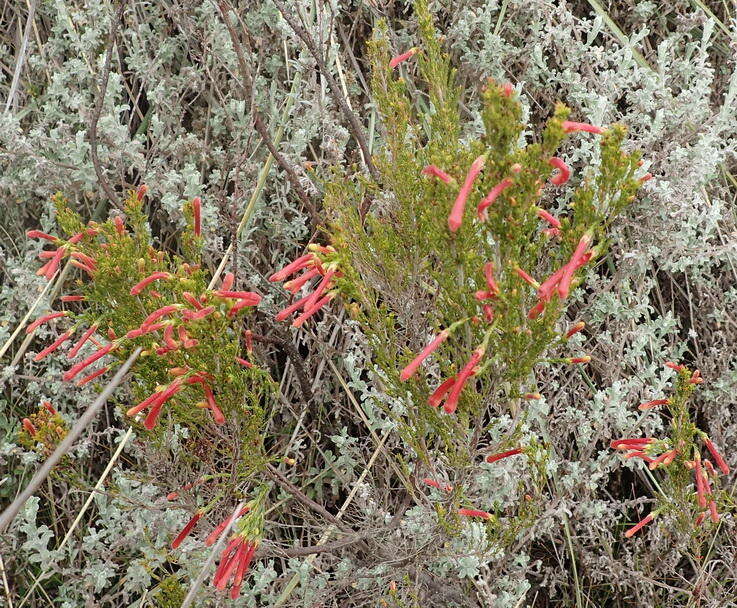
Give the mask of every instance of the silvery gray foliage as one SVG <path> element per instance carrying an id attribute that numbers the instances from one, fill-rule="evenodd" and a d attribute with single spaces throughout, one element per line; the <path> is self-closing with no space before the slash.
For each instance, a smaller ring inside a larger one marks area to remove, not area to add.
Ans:
<path id="1" fill-rule="evenodd" d="M 630 490 L 649 486 L 639 463 L 621 461 L 604 447 L 616 436 L 662 434 L 666 421 L 637 411 L 639 401 L 660 397 L 672 387 L 673 374 L 661 366 L 668 359 L 688 361 L 708 379 L 695 400 L 703 424 L 728 455 L 737 448 L 737 425 L 731 420 L 737 382 L 735 177 L 737 74 L 735 70 L 737 27 L 720 2 L 704 3 L 722 19 L 718 24 L 694 2 L 599 2 L 627 35 L 627 45 L 617 39 L 606 20 L 585 2 L 476 1 L 434 5 L 464 85 L 464 110 L 470 117 L 478 107 L 478 84 L 488 77 L 513 82 L 530 120 L 540 123 L 558 98 L 574 108 L 574 118 L 604 124 L 619 121 L 629 128 L 631 147 L 644 150 L 645 168 L 656 176 L 616 226 L 606 268 L 590 272 L 587 287 L 576 292 L 574 310 L 590 327 L 571 341 L 571 351 L 594 356 L 585 374 L 551 366 L 539 370 L 537 384 L 545 399 L 531 403 L 523 437 L 544 437 L 551 449 L 545 472 L 554 498 L 530 529 L 519 532 L 513 556 L 488 543 L 481 523 L 464 520 L 460 533 L 431 557 L 427 570 L 456 596 L 421 595 L 427 582 L 354 548 L 307 558 L 269 558 L 258 562 L 236 606 L 273 605 L 295 573 L 300 583 L 284 605 L 376 605 L 395 579 L 404 605 L 482 606 L 567 605 L 606 605 L 614 598 L 638 597 L 638 606 L 685 606 L 684 596 L 652 586 L 653 577 L 677 581 L 685 539 L 656 525 L 644 542 L 621 543 L 625 522 L 645 511 L 652 496 Z M 245 53 L 256 78 L 254 99 L 245 103 L 237 85 L 237 57 L 213 2 L 129 3 L 121 29 L 98 125 L 99 153 L 103 173 L 117 191 L 141 182 L 149 185 L 149 206 L 163 241 L 182 227 L 181 201 L 201 195 L 208 264 L 217 264 L 252 193 L 266 155 L 251 122 L 250 103 L 256 103 L 272 131 L 285 127 L 279 147 L 311 194 L 320 190 L 299 164 L 308 159 L 322 167 L 356 161 L 355 145 L 310 55 L 270 2 L 253 4 L 239 13 L 251 37 Z M 19 238 L 26 227 L 55 230 L 49 195 L 62 190 L 84 215 L 101 220 L 110 213 L 91 160 L 89 139 L 111 21 L 117 8 L 112 3 L 40 2 L 13 111 L 0 116 L 0 224 L 6 232 L 0 252 L 5 279 L 0 294 L 0 345 L 8 338 L 44 284 L 35 275 L 39 245 Z M 57 522 L 49 513 L 49 495 L 30 500 L 11 537 L 12 558 L 4 564 L 27 589 L 42 565 L 55 573 L 53 596 L 63 607 L 133 605 L 143 597 L 156 598 L 160 583 L 171 574 L 186 589 L 207 556 L 196 534 L 173 553 L 166 546 L 192 513 L 162 500 L 167 490 L 147 483 L 147 451 L 134 440 L 65 552 L 54 550 L 100 472 L 91 465 L 109 457 L 121 434 L 119 416 L 109 415 L 70 456 L 77 485 L 57 508 L 71 514 Z M 320 343 L 319 357 L 305 359 L 316 400 L 306 405 L 291 371 L 282 372 L 283 393 L 294 408 L 276 411 L 269 427 L 289 429 L 291 455 L 304 455 L 309 495 L 335 513 L 355 484 L 376 447 L 325 359 L 340 352 L 340 373 L 377 434 L 394 428 L 383 407 L 400 416 L 405 404 L 384 394 L 361 332 L 336 309 L 309 337 L 283 334 L 304 350 Z M 38 459 L 13 443 L 18 420 L 49 398 L 70 423 L 94 395 L 94 388 L 71 392 L 59 381 L 65 357 L 52 355 L 41 365 L 29 361 L 55 329 L 44 329 L 17 367 L 2 361 L 0 462 L 12 472 L 0 487 L 4 500 L 20 488 Z M 378 13 L 388 13 L 397 50 L 416 43 L 414 17 L 404 6 L 291 2 L 307 30 L 326 48 L 325 62 L 350 94 L 353 106 L 368 129 L 371 109 L 351 56 L 362 59 L 367 32 Z M 273 166 L 235 257 L 242 281 L 266 294 L 264 306 L 273 313 L 285 300 L 262 276 L 295 255 L 310 234 L 304 211 L 279 167 Z M 399 558 L 419 554 L 436 540 L 434 508 L 446 499 L 443 492 L 422 487 L 428 498 L 404 512 L 395 530 L 380 541 Z M 510 509 L 521 500 L 526 473 L 513 460 L 481 465 L 464 492 L 477 505 Z M 392 520 L 400 500 L 387 482 L 381 457 L 362 483 L 347 518 L 352 524 Z M 267 525 L 268 537 L 285 547 L 316 544 L 330 524 L 301 510 L 293 516 Z M 579 181 L 587 165 L 598 161 L 593 142 L 578 138 L 561 152 Z M 734 606 L 733 584 L 708 584 L 701 590 L 706 606 Z M 17 46 L 8 39 L 0 47 L 2 66 L 15 66 Z M 713 559 L 732 564 L 735 547 L 720 542 Z M 512 419 L 502 415 L 487 439 L 498 443 Z M 400 451 L 414 467 L 412 451 L 392 436 L 387 449 Z M 26 7 L 17 2 L 13 27 L 23 29 Z M 203 586 L 200 605 L 215 605 L 217 594 Z M 175 455 L 184 436 L 173 433 L 168 446 Z M 7 92 L 11 75 L 3 68 L 0 85 Z M 735 521 L 725 516 L 723 527 L 733 535 Z M 302 76 L 298 91 L 290 93 L 296 72 Z M 282 113 L 291 96 L 294 104 L 284 123 Z M 467 136 L 480 130 L 477 120 L 468 125 Z M 437 462 L 436 471 L 441 478 L 447 463 Z M 187 480 L 172 477 L 172 488 Z"/>

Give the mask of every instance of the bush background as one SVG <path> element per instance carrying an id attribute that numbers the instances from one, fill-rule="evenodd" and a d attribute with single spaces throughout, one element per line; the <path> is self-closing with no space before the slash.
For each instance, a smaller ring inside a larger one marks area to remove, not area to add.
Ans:
<path id="1" fill-rule="evenodd" d="M 275 605 L 302 606 L 498 606 L 734 606 L 736 576 L 735 521 L 727 514 L 710 553 L 700 562 L 684 557 L 690 538 L 660 526 L 626 544 L 621 539 L 626 522 L 645 512 L 653 488 L 633 463 L 624 464 L 606 448 L 610 439 L 631 433 L 641 417 L 634 405 L 663 391 L 669 381 L 661 363 L 671 358 L 701 369 L 706 382 L 695 398 L 698 421 L 736 465 L 737 426 L 732 417 L 737 379 L 737 215 L 737 69 L 737 4 L 733 1 L 438 1 L 431 5 L 464 87 L 462 113 L 475 133 L 480 84 L 488 77 L 515 83 L 530 123 L 540 125 L 558 99 L 573 107 L 572 119 L 601 124 L 622 121 L 655 177 L 617 224 L 607 270 L 590 274 L 586 289 L 576 291 L 569 318 L 588 322 L 585 350 L 594 358 L 585 373 L 550 367 L 542 378 L 547 389 L 538 414 L 547 418 L 557 480 L 549 508 L 510 554 L 484 544 L 483 525 L 469 522 L 425 578 L 416 575 L 431 537 L 432 510 L 421 504 L 405 505 L 388 461 L 401 444 L 375 402 L 382 399 L 366 371 L 367 349 L 359 331 L 340 310 L 307 331 L 260 328 L 295 344 L 313 393 L 309 401 L 282 347 L 259 347 L 283 393 L 268 429 L 298 461 L 288 474 L 311 497 L 335 514 L 357 486 L 343 518 L 356 530 L 373 531 L 396 560 L 365 554 L 352 545 L 311 559 L 278 555 L 277 547 L 316 544 L 330 524 L 296 505 L 267 522 L 266 537 L 276 554 L 258 561 L 238 606 Z M 149 186 L 148 206 L 158 240 L 166 246 L 182 227 L 181 201 L 202 195 L 207 264 L 216 266 L 254 189 L 268 153 L 252 126 L 253 107 L 259 108 L 272 134 L 283 128 L 279 149 L 319 202 L 319 188 L 302 166 L 312 162 L 318 174 L 359 161 L 357 148 L 309 53 L 269 1 L 237 4 L 241 34 L 256 81 L 252 98 L 245 101 L 237 84 L 237 58 L 214 2 L 127 2 L 110 60 L 109 82 L 98 113 L 109 35 L 120 6 L 116 2 L 3 2 L 0 52 L 0 235 L 0 344 L 8 339 L 45 283 L 35 275 L 39 245 L 23 238 L 27 228 L 55 231 L 50 195 L 61 190 L 85 217 L 104 219 L 112 209 L 92 162 L 90 133 L 96 123 L 100 171 L 117 193 L 143 182 Z M 6 582 L 0 600 L 17 607 L 44 568 L 52 573 L 27 598 L 25 606 L 177 606 L 206 555 L 194 541 L 172 556 L 166 545 L 190 514 L 165 502 L 164 494 L 187 480 L 187 471 L 171 469 L 171 488 L 153 487 L 146 472 L 175 462 L 180 436 L 172 434 L 169 456 L 153 463 L 133 440 L 65 549 L 56 549 L 127 427 L 113 402 L 71 456 L 77 484 L 44 486 L 0 543 Z M 289 4 L 324 50 L 325 61 L 345 91 L 375 150 L 382 142 L 367 87 L 366 42 L 378 17 L 388 18 L 397 52 L 414 45 L 416 24 L 410 5 L 391 2 L 298 1 Z M 17 361 L 20 337 L 3 359 L 0 371 L 0 500 L 6 505 L 38 466 L 34 456 L 13 443 L 19 420 L 49 398 L 71 422 L 94 397 L 94 389 L 67 391 L 60 381 L 62 357 L 31 362 L 50 334 L 42 332 Z M 238 242 L 236 263 L 247 284 L 266 295 L 265 310 L 275 312 L 281 300 L 263 277 L 295 254 L 311 236 L 308 214 L 276 164 L 269 170 L 254 216 Z M 479 470 L 477 484 L 503 506 L 519 501 L 513 462 Z M 596 160 L 593 143 L 562 150 L 574 167 Z M 203 589 L 199 605 L 226 605 L 208 589 Z M 296 574 L 300 583 L 285 597 L 287 582 Z M 370 431 L 356 414 L 356 403 L 366 412 Z M 379 450 L 370 430 L 386 438 Z M 570 519 L 571 537 L 564 535 L 563 519 Z M 20 60 L 23 66 L 15 86 L 12 77 Z M 398 595 L 389 593 L 390 580 L 398 581 Z"/>

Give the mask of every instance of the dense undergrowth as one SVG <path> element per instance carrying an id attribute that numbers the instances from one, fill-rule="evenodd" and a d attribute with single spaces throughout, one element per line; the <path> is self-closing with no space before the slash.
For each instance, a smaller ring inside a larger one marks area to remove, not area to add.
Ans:
<path id="1" fill-rule="evenodd" d="M 735 606 L 734 481 L 735 310 L 737 7 L 728 2 L 470 2 L 451 6 L 417 4 L 261 3 L 251 7 L 195 2 L 116 5 L 62 2 L 6 5 L 10 26 L 0 51 L 8 110 L 0 118 L 2 260 L 0 497 L 7 506 L 121 364 L 140 349 L 129 378 L 1 538 L 0 601 L 12 606 L 180 606 L 194 584 L 198 606 Z M 29 333 L 14 331 L 53 311 L 63 312 Z M 240 516 L 213 554 L 213 546 L 234 512 Z"/>

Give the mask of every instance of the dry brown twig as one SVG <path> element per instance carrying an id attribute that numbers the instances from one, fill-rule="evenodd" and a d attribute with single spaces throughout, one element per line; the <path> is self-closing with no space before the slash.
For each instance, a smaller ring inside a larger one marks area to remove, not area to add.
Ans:
<path id="1" fill-rule="evenodd" d="M 122 0 L 112 25 L 108 41 L 105 61 L 95 107 L 90 125 L 90 151 L 92 163 L 99 182 L 108 198 L 116 207 L 121 208 L 118 197 L 104 174 L 99 159 L 97 146 L 98 142 L 97 128 L 102 111 L 110 74 L 112 54 L 120 24 L 122 21 L 126 0 Z"/>

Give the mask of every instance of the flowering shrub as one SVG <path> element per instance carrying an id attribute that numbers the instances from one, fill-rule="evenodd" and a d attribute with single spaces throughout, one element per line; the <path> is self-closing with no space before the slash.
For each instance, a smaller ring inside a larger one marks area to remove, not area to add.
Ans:
<path id="1" fill-rule="evenodd" d="M 697 528 L 703 523 L 708 513 L 711 520 L 715 524 L 719 522 L 718 504 L 733 506 L 731 495 L 723 490 L 712 491 L 712 481 L 718 485 L 718 474 L 729 475 L 730 469 L 723 457 L 709 437 L 692 422 L 688 407 L 690 398 L 696 386 L 704 382 L 698 369 L 692 372 L 683 365 L 667 362 L 666 366 L 678 373 L 673 397 L 652 400 L 641 404 L 638 409 L 645 411 L 667 406 L 671 419 L 670 437 L 659 439 L 651 437 L 639 438 L 623 438 L 611 441 L 610 448 L 627 451 L 624 457 L 642 459 L 651 471 L 664 470 L 666 477 L 657 486 L 661 492 L 658 506 L 634 526 L 624 533 L 629 538 L 662 513 L 671 516 L 684 528 L 692 524 Z M 707 458 L 702 464 L 701 453 L 706 448 L 714 460 L 714 464 Z M 682 509 L 690 503 L 697 514 Z M 693 473 L 693 484 L 690 475 L 687 470 Z"/>
<path id="2" fill-rule="evenodd" d="M 735 385 L 733 323 L 733 160 L 735 151 L 733 25 L 727 3 L 521 3 L 432 4 L 445 37 L 436 40 L 425 6 L 330 6 L 299 1 L 288 6 L 320 50 L 317 60 L 271 2 L 226 14 L 238 35 L 231 41 L 217 5 L 125 5 L 117 38 L 110 35 L 118 4 L 35 3 L 35 19 L 21 5 L 9 20 L 19 31 L 0 52 L 6 66 L 22 68 L 0 125 L 3 201 L 0 223 L 11 236 L 3 250 L 1 352 L 10 354 L 2 374 L 0 459 L 10 473 L 0 484 L 0 496 L 11 500 L 121 363 L 140 346 L 131 381 L 68 455 L 2 539 L 0 597 L 22 605 L 180 605 L 211 556 L 195 605 L 497 605 L 727 606 L 733 601 L 734 524 L 729 471 L 737 432 L 729 414 Z M 100 174 L 120 193 L 144 178 L 150 189 L 138 212 L 126 207 L 123 224 L 100 221 L 118 201 L 104 198 Z M 57 315 L 16 341 L 11 336 L 38 295 Z M 20 241 L 28 228 L 58 234 L 53 221 L 69 224 L 67 206 L 80 212 L 58 240 Z M 327 80 L 327 72 L 365 130 L 366 142 L 358 141 Z M 251 121 L 259 113 L 285 163 L 273 163 Z M 367 146 L 375 155 L 377 183 L 354 171 Z M 98 99 L 97 152 L 101 169 L 90 160 L 90 126 Z M 240 499 L 253 501 L 211 553 Z M 364 39 L 378 13 L 386 18 L 365 55 Z M 42 274 L 57 278 L 46 288 L 36 276 L 38 245 L 44 245 Z M 294 183 L 303 188 L 325 219 L 308 214 Z M 208 269 L 225 256 L 235 285 Z M 113 50 L 108 92 L 99 89 L 108 48 Z M 240 60 L 254 72 L 252 90 L 242 90 Z M 708 380 L 696 391 L 687 367 L 699 367 Z M 664 358 L 682 361 L 685 369 L 661 371 Z M 72 199 L 47 203 L 53 187 Z M 71 242 L 77 233 L 103 226 L 102 232 Z"/>

